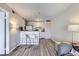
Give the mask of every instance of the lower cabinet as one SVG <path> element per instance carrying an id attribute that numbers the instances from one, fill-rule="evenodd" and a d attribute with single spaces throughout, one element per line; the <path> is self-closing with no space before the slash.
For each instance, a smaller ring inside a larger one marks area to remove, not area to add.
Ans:
<path id="1" fill-rule="evenodd" d="M 20 31 L 20 45 L 25 45 L 23 44 L 30 45 L 38 45 L 39 43 L 39 32 L 37 31 Z"/>

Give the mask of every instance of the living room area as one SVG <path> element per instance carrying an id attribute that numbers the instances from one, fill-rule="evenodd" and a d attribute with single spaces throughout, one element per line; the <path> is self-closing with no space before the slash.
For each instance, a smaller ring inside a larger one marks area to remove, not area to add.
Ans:
<path id="1" fill-rule="evenodd" d="M 79 4 L 68 3 L 64 4 L 66 3 L 54 3 L 56 4 L 52 3 L 18 3 L 20 4 L 16 3 L 0 3 L 0 33 L 1 33 L 0 36 L 1 36 L 0 43 L 0 55 L 13 56 L 79 56 L 79 32 L 78 34 L 79 28 Z"/>

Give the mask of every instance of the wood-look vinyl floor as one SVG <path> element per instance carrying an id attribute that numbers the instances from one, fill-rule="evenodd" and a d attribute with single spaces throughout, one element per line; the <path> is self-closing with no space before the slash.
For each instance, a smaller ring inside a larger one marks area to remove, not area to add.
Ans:
<path id="1" fill-rule="evenodd" d="M 57 55 L 56 52 L 55 47 L 55 43 L 52 41 L 48 39 L 41 39 L 39 45 L 37 46 L 22 46 L 18 47 L 18 49 L 13 52 L 11 52 L 13 53 L 9 55 L 11 56 L 53 56 Z"/>

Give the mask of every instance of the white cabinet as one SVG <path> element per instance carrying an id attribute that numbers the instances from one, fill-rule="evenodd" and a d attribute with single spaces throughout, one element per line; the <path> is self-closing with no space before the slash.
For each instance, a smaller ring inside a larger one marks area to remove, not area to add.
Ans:
<path id="1" fill-rule="evenodd" d="M 38 45 L 39 43 L 39 32 L 37 31 L 20 31 L 20 45 L 26 44 L 27 45 Z"/>

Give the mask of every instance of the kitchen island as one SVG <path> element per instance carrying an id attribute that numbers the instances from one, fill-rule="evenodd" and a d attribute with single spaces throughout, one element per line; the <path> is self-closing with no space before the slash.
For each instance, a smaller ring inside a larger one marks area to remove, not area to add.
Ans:
<path id="1" fill-rule="evenodd" d="M 20 45 L 38 45 L 39 43 L 39 31 L 20 31 Z"/>

